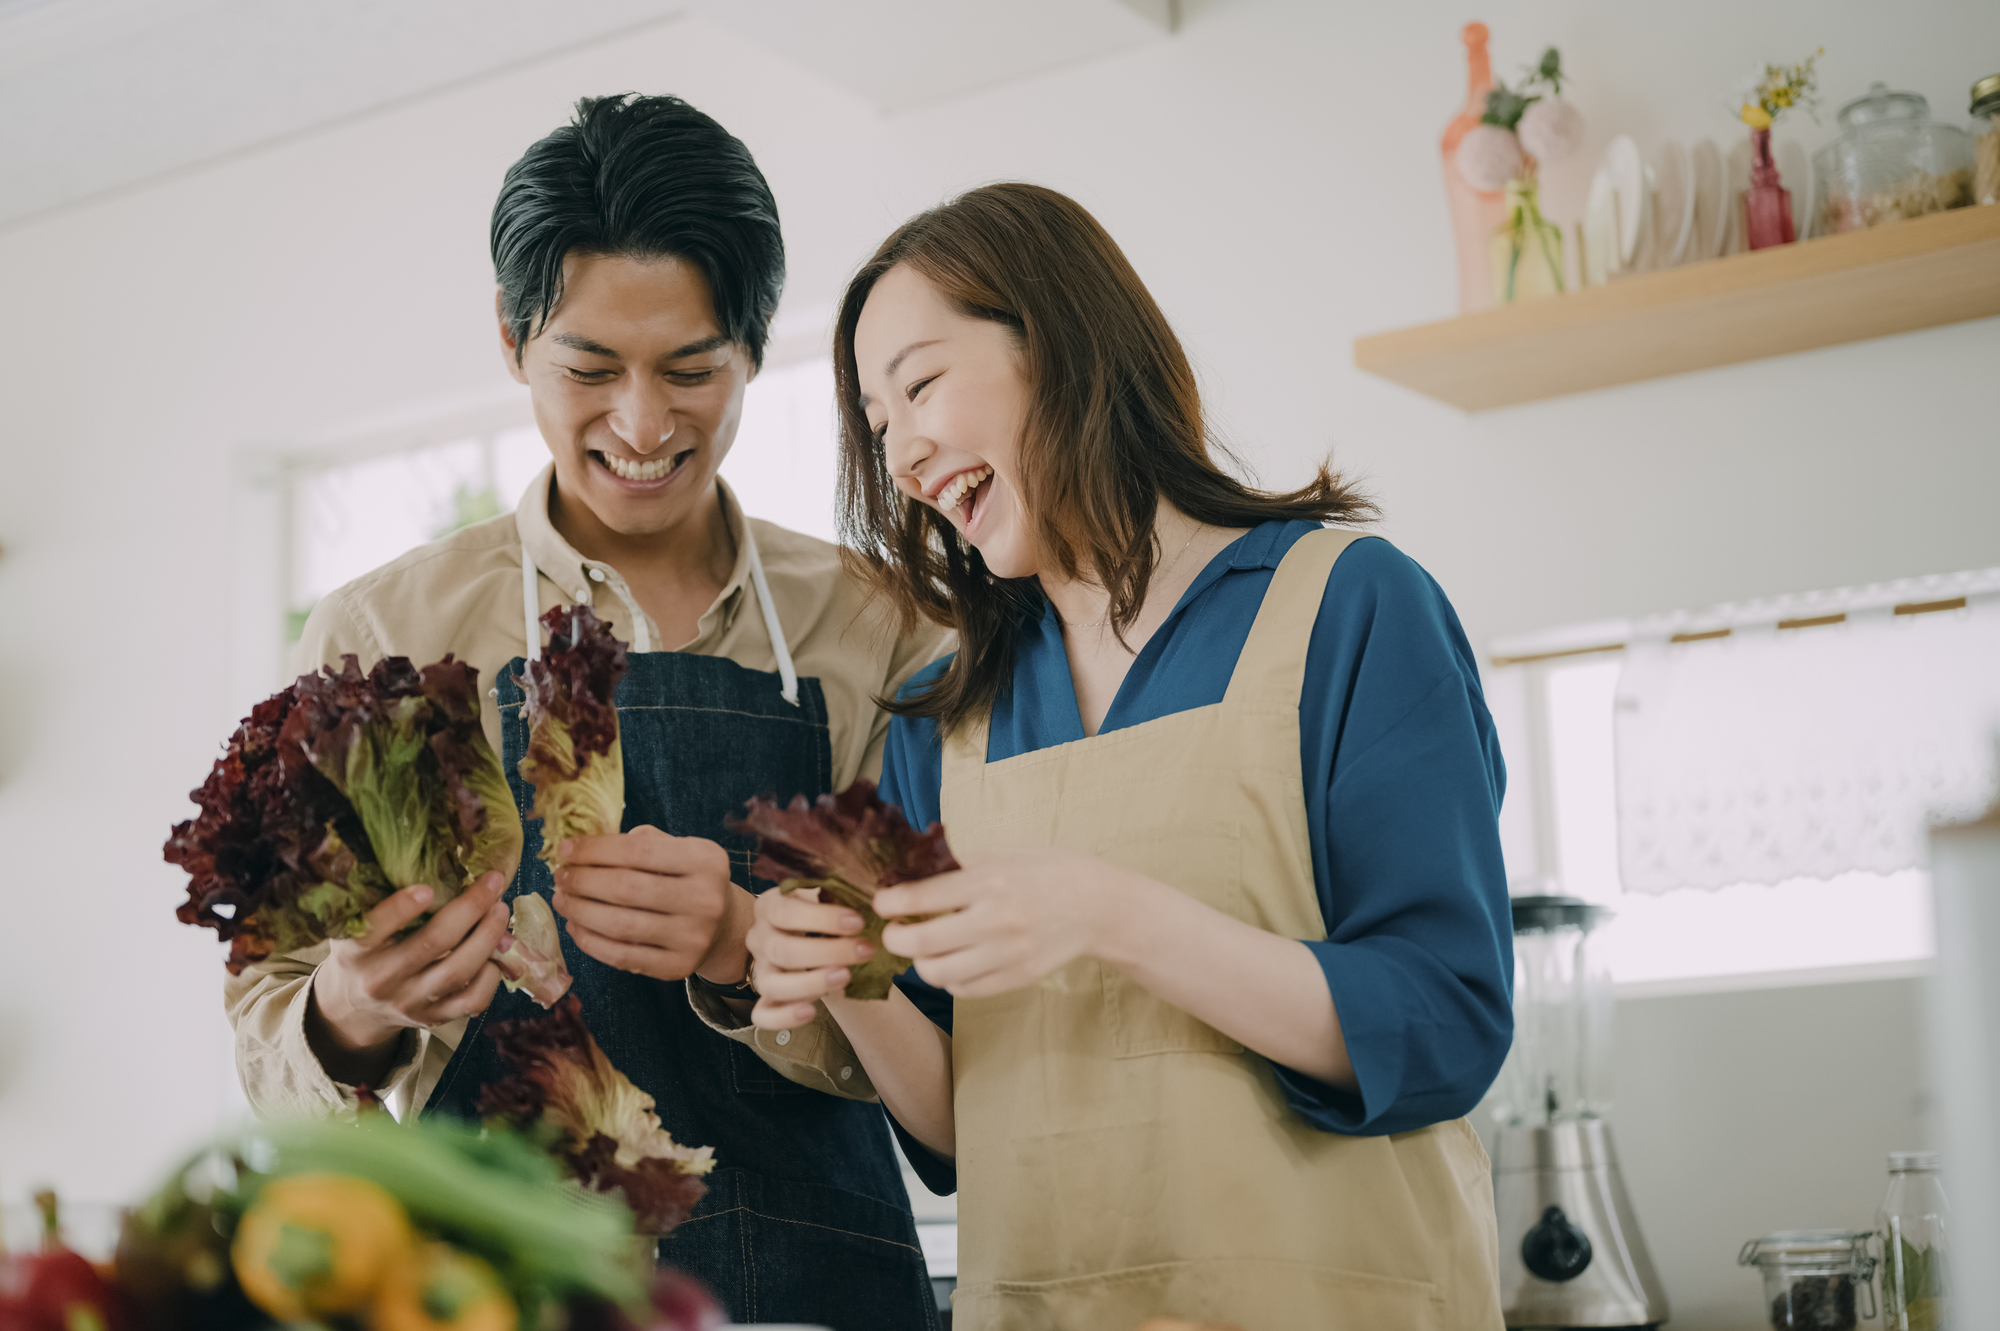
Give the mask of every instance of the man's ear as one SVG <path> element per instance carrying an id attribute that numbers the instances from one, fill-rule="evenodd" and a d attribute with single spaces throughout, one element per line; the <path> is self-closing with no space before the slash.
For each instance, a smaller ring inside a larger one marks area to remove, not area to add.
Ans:
<path id="1" fill-rule="evenodd" d="M 520 350 L 512 327 L 504 312 L 504 292 L 496 287 L 495 310 L 506 369 L 516 381 L 525 385 L 528 381 L 520 356 Z"/>

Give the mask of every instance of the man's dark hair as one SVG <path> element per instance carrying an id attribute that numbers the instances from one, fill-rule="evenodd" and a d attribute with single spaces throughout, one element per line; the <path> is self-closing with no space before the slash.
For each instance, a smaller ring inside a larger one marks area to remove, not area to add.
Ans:
<path id="1" fill-rule="evenodd" d="M 784 254 L 775 200 L 747 147 L 715 121 L 677 97 L 627 94 L 579 100 L 573 121 L 534 144 L 507 172 L 491 219 L 491 248 L 503 313 L 515 338 L 517 361 L 525 344 L 541 332 L 561 301 L 563 261 L 570 254 L 678 259 L 693 265 L 706 280 L 721 334 L 745 347 L 759 366 L 784 282 Z"/>

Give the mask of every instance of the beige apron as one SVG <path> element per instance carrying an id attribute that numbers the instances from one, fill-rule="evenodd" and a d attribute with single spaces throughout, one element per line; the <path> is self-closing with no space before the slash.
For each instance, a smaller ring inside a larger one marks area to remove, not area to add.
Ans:
<path id="1" fill-rule="evenodd" d="M 1014 994 L 956 1003 L 953 1044 L 960 1200 L 960 1270 L 953 1325 L 968 1331 L 1130 1331 L 1152 1315 L 1237 1323 L 1246 1331 L 1453 1331 L 1500 1327 L 1496 1224 L 1487 1158 L 1464 1119 L 1392 1137 L 1337 1135 L 1315 1130 L 1289 1110 L 1265 1060 L 1095 960 L 1083 958 Z M 986 763 L 987 726 L 969 727 L 945 745 L 941 810 L 954 849 L 971 858 L 1012 848 L 1059 847 L 1090 854 L 1163 881 L 1223 912 L 1290 939 L 1326 937 L 1311 866 L 1301 770 L 1298 707 L 1307 647 L 1330 569 L 1354 534 L 1330 530 L 1301 538 L 1277 569 L 1222 702 L 995 763 Z"/>

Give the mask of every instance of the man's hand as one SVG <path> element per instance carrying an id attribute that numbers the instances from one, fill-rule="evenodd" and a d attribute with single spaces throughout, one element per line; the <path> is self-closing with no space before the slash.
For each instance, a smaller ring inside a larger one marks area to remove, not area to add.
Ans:
<path id="1" fill-rule="evenodd" d="M 674 837 L 648 825 L 623 834 L 572 838 L 559 847 L 564 866 L 555 875 L 554 908 L 564 916 L 570 936 L 584 953 L 618 969 L 672 982 L 695 972 L 716 983 L 733 984 L 744 978 L 748 956 L 743 942 L 754 914 L 754 897 L 730 882 L 728 853 L 712 840 Z"/>
<path id="2" fill-rule="evenodd" d="M 509 925 L 509 911 L 499 900 L 507 884 L 498 872 L 485 875 L 405 939 L 395 936 L 427 910 L 435 894 L 424 884 L 404 888 L 381 902 L 367 915 L 367 932 L 359 939 L 333 941 L 328 958 L 315 970 L 306 1025 L 308 1040 L 331 1078 L 350 1084 L 377 1081 L 392 1063 L 395 1044 L 404 1029 L 433 1027 L 486 1009 L 502 976 L 490 958 Z"/>

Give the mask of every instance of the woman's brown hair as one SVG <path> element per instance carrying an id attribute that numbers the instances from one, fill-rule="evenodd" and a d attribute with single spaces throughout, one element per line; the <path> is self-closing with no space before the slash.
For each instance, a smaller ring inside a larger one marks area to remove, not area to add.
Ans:
<path id="1" fill-rule="evenodd" d="M 1121 635 L 1141 610 L 1157 556 L 1153 531 L 1160 497 L 1197 521 L 1228 528 L 1252 527 L 1275 518 L 1362 523 L 1377 516 L 1373 502 L 1324 465 L 1306 487 L 1281 495 L 1252 490 L 1215 465 L 1211 452 L 1228 454 L 1206 429 L 1194 375 L 1179 340 L 1115 242 L 1086 210 L 1063 194 L 1023 182 L 977 188 L 909 220 L 889 237 L 846 287 L 835 330 L 834 363 L 840 430 L 840 518 L 850 565 L 893 603 L 907 632 L 921 618 L 959 631 L 960 651 L 940 679 L 907 699 L 884 703 L 898 714 L 933 717 L 945 735 L 988 710 L 1012 670 L 1017 633 L 1042 604 L 1034 579 L 998 579 L 943 515 L 898 490 L 862 409 L 854 349 L 855 327 L 874 284 L 892 268 L 908 264 L 964 315 L 998 322 L 1012 333 L 1029 398 L 1018 453 L 1023 502 L 1044 556 L 1066 578 L 1086 578 L 1108 590 L 1110 625 Z"/>

